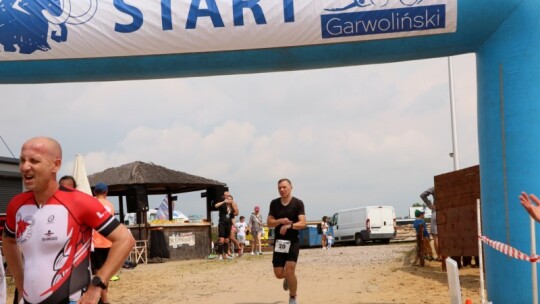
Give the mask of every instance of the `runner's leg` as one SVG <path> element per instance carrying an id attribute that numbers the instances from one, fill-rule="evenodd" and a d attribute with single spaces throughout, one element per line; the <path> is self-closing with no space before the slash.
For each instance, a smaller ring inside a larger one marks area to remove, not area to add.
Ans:
<path id="1" fill-rule="evenodd" d="M 262 243 L 261 241 L 262 235 L 260 230 L 257 234 L 258 238 L 257 236 L 258 249 L 259 253 L 262 253 Z"/>
<path id="2" fill-rule="evenodd" d="M 295 274 L 296 262 L 291 261 L 287 261 L 285 265 L 284 271 L 284 275 L 287 280 L 289 287 L 289 291 L 290 295 L 295 296 L 296 296 L 297 288 L 297 279 Z"/>

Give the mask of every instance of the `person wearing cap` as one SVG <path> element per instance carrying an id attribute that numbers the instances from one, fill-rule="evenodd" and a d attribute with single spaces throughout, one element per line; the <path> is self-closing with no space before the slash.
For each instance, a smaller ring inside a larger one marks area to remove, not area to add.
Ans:
<path id="1" fill-rule="evenodd" d="M 91 253 L 91 257 L 92 271 L 95 273 L 101 269 L 108 256 L 112 243 L 106 238 L 98 232 L 94 231 L 92 236 L 94 249 Z M 110 215 L 114 216 L 114 212 L 115 213 L 113 204 L 107 199 L 108 190 L 108 186 L 104 183 L 100 182 L 94 187 L 94 191 L 96 199 L 101 203 Z M 108 296 L 107 298 L 108 287 L 101 290 L 101 296 L 100 303 L 104 304 L 108 304 Z"/>
<path id="2" fill-rule="evenodd" d="M 413 224 L 414 228 L 415 226 L 416 234 L 418 235 L 421 225 L 423 227 L 423 231 L 422 242 L 424 251 L 424 255 L 426 259 L 430 260 L 434 260 L 433 255 L 433 254 L 430 242 L 430 237 L 424 218 L 425 211 L 417 210 L 415 212 L 415 216 L 416 218 Z"/>
<path id="3" fill-rule="evenodd" d="M 127 229 L 105 209 L 96 198 L 74 189 L 60 187 L 56 177 L 62 165 L 62 148 L 56 140 L 48 137 L 36 137 L 26 141 L 21 148 L 19 168 L 24 186 L 27 191 L 13 197 L 7 207 L 2 249 L 19 294 L 18 302 L 31 303 L 48 303 L 55 304 L 64 303 L 97 304 L 101 295 L 101 290 L 106 288 L 110 278 L 122 265 L 134 245 L 135 241 Z M 109 256 L 101 269 L 92 275 L 90 271 L 90 250 L 92 238 L 92 229 L 96 229 L 112 243 Z"/>
<path id="4" fill-rule="evenodd" d="M 251 214 L 249 222 L 250 231 L 251 231 L 253 239 L 253 243 L 251 246 L 251 255 L 262 255 L 262 246 L 261 241 L 263 225 L 263 219 L 260 213 L 260 209 L 259 205 L 254 207 L 254 212 Z"/>

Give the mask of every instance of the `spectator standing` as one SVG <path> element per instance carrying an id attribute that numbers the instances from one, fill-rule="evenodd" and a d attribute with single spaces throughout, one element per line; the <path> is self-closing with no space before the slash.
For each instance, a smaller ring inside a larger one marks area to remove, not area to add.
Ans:
<path id="1" fill-rule="evenodd" d="M 95 230 L 92 236 L 94 249 L 91 254 L 92 271 L 95 273 L 101 269 L 107 258 L 112 244 L 110 241 L 98 232 Z M 114 216 L 114 212 L 115 213 L 113 204 L 107 199 L 108 190 L 108 186 L 104 183 L 98 183 L 94 188 L 94 192 L 97 200 L 100 202 L 110 215 Z M 108 285 L 106 289 L 102 289 L 100 303 L 103 304 L 108 304 Z"/>
<path id="2" fill-rule="evenodd" d="M 328 232 L 327 237 L 327 248 L 330 249 L 334 242 L 334 239 L 330 232 Z"/>
<path id="3" fill-rule="evenodd" d="M 238 240 L 236 238 L 237 229 L 235 223 L 236 223 L 235 218 L 239 213 L 238 206 L 236 202 L 234 200 L 233 196 L 229 194 L 229 196 L 232 202 L 231 201 L 231 206 L 233 210 L 233 216 L 231 219 L 231 226 L 230 239 L 229 243 L 230 245 L 228 249 L 228 254 L 229 256 L 233 256 L 232 251 L 234 249 L 234 251 L 239 257 L 240 244 Z M 233 244 L 235 247 L 233 248 Z"/>
<path id="4" fill-rule="evenodd" d="M 73 176 L 67 175 L 63 176 L 62 176 L 59 181 L 60 186 L 67 187 L 67 188 L 76 189 L 77 185 L 76 181 Z"/>
<path id="5" fill-rule="evenodd" d="M 321 238 L 322 247 L 323 249 L 327 249 L 327 235 L 329 230 L 328 217 L 323 215 L 321 225 L 321 229 L 322 233 Z"/>
<path id="6" fill-rule="evenodd" d="M 415 214 L 416 218 L 413 224 L 415 228 L 417 235 L 418 235 L 421 225 L 423 228 L 422 243 L 424 255 L 424 258 L 430 260 L 434 260 L 433 258 L 433 254 L 430 242 L 430 237 L 426 227 L 427 227 L 424 218 L 424 212 L 416 209 Z"/>
<path id="7" fill-rule="evenodd" d="M 221 259 L 227 258 L 232 259 L 233 256 L 227 255 L 229 244 L 231 230 L 232 220 L 237 212 L 233 209 L 232 198 L 227 190 L 223 196 L 223 201 L 215 204 L 215 208 L 217 208 L 219 212 L 218 236 L 217 251 L 220 260 Z"/>
<path id="8" fill-rule="evenodd" d="M 254 211 L 250 216 L 249 225 L 253 239 L 253 243 L 251 247 L 251 255 L 262 254 L 262 246 L 261 241 L 263 221 L 262 216 L 260 213 L 260 207 L 255 205 Z"/>
<path id="9" fill-rule="evenodd" d="M 440 255 L 438 237 L 437 223 L 436 214 L 436 200 L 434 187 L 430 187 L 420 194 L 420 198 L 423 200 L 426 205 L 432 212 L 430 223 L 430 232 L 433 239 L 434 246 L 438 261 L 443 261 Z M 432 196 L 433 201 L 429 200 L 429 196 Z"/>
<path id="10" fill-rule="evenodd" d="M 245 245 L 246 237 L 246 231 L 248 226 L 246 222 L 245 221 L 245 217 L 240 215 L 239 222 L 234 223 L 237 229 L 237 239 L 239 243 L 239 248 L 238 255 L 241 256 L 243 255 Z"/>

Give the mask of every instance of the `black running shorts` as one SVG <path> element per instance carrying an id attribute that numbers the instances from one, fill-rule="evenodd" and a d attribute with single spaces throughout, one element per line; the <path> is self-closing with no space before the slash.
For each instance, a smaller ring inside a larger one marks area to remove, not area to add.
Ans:
<path id="1" fill-rule="evenodd" d="M 228 238 L 230 237 L 231 229 L 231 223 L 227 223 L 221 222 L 218 225 L 218 237 L 221 238 Z"/>
<path id="2" fill-rule="evenodd" d="M 106 260 L 107 259 L 110 248 L 94 248 L 94 250 L 91 254 L 91 264 L 93 271 L 98 270 L 102 267 Z"/>
<path id="3" fill-rule="evenodd" d="M 285 253 L 273 252 L 273 258 L 272 262 L 274 268 L 280 267 L 284 267 L 286 262 L 288 261 L 297 262 L 299 255 L 300 247 L 299 242 L 292 242 L 288 253 Z"/>

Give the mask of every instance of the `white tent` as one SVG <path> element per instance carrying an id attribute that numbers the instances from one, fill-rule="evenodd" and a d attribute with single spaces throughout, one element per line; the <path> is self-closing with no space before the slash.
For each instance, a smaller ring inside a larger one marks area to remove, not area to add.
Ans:
<path id="1" fill-rule="evenodd" d="M 73 172 L 73 176 L 77 184 L 77 190 L 78 190 L 85 193 L 89 195 L 92 195 L 92 193 L 88 178 L 86 171 L 84 158 L 82 154 L 77 154 L 75 160 Z"/>

